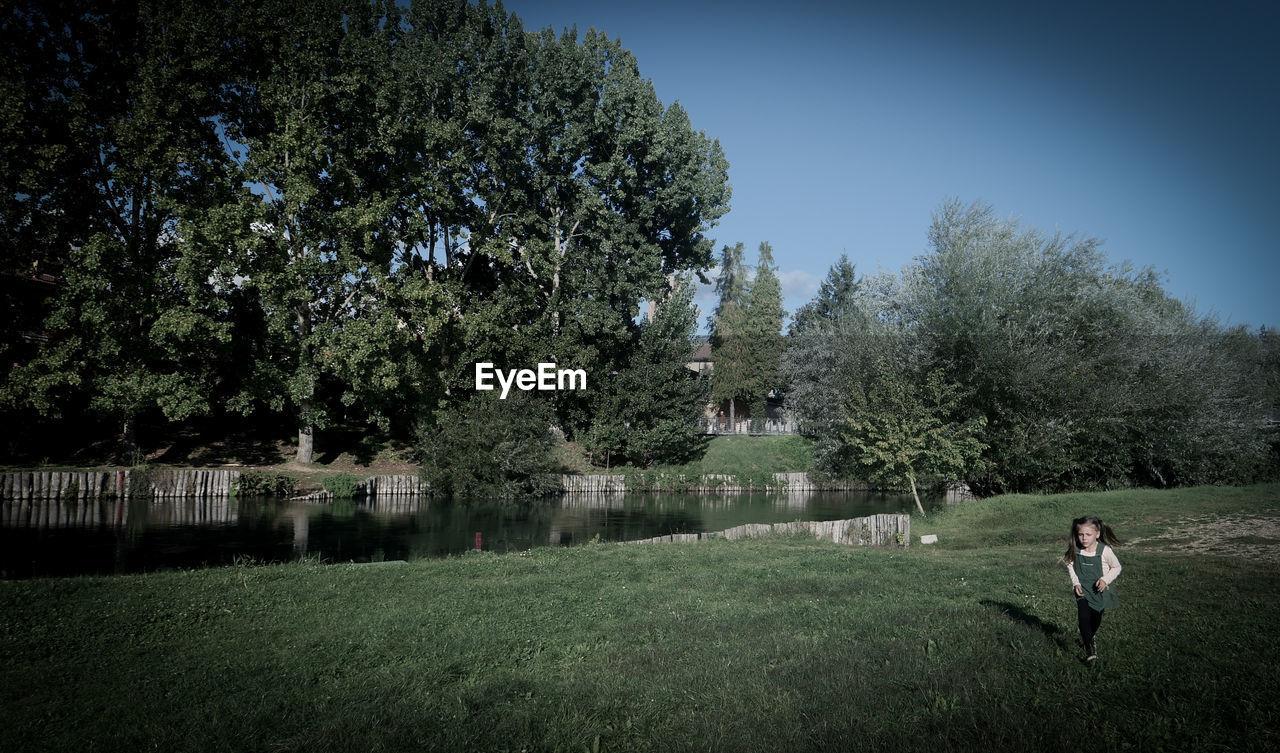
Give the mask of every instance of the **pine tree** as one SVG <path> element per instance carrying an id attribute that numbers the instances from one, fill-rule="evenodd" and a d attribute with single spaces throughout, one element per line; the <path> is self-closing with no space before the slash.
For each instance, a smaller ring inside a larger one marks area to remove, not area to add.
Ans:
<path id="1" fill-rule="evenodd" d="M 783 347 L 782 327 L 785 314 L 782 306 L 780 282 L 777 277 L 770 244 L 763 241 L 759 247 L 759 260 L 748 298 L 747 317 L 749 372 L 745 394 L 749 401 L 752 420 L 761 424 L 766 420 L 767 399 L 770 393 L 780 387 L 780 370 Z"/>
<path id="2" fill-rule="evenodd" d="M 747 392 L 750 376 L 750 360 L 747 310 L 749 293 L 746 281 L 746 272 L 742 260 L 744 250 L 742 242 L 732 247 L 726 245 L 722 248 L 720 271 L 716 284 L 716 291 L 719 301 L 710 323 L 713 367 L 712 380 L 712 400 L 718 404 L 727 400 L 729 404 L 729 420 L 730 432 L 736 427 L 736 400 Z"/>

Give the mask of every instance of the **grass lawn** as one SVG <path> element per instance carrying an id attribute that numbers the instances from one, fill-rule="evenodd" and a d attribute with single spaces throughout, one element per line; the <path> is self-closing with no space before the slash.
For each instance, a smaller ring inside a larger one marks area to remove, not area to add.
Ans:
<path id="1" fill-rule="evenodd" d="M 727 751 L 852 750 L 1273 750 L 1280 746 L 1280 643 L 1274 635 L 1280 612 L 1279 542 L 1265 535 L 1280 518 L 1280 484 L 1245 488 L 993 498 L 913 522 L 913 534 L 938 533 L 940 544 L 902 549 L 859 549 L 796 538 L 658 545 L 590 545 L 501 556 L 484 554 L 406 564 L 244 567 L 135 576 L 0 583 L 0 750 L 460 751 L 722 750 Z M 1096 664 L 1080 663 L 1067 576 L 1057 563 L 1072 516 L 1098 513 L 1135 544 L 1117 549 L 1125 570 L 1117 584 L 1122 606 L 1103 620 Z M 1203 552 L 1199 531 L 1217 531 L 1226 520 L 1237 535 Z"/>
<path id="2" fill-rule="evenodd" d="M 575 469 L 583 473 L 636 473 L 645 472 L 672 475 L 684 474 L 693 478 L 705 474 L 751 475 L 809 471 L 813 467 L 813 439 L 796 435 L 758 436 L 721 436 L 706 437 L 706 449 L 701 458 L 679 465 L 659 465 L 645 470 L 628 465 L 615 466 L 609 469 L 582 464 Z"/>

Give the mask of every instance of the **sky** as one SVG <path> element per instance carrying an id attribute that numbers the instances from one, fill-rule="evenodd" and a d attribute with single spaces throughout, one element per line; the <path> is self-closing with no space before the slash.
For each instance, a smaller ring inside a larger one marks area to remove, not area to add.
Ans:
<path id="1" fill-rule="evenodd" d="M 771 242 L 789 313 L 809 299 L 843 252 L 861 273 L 896 272 L 928 252 L 927 233 L 933 212 L 947 199 L 989 204 L 1001 219 L 1017 219 L 1023 227 L 1100 239 L 1110 260 L 1156 269 L 1168 293 L 1225 325 L 1280 326 L 1280 234 L 1270 231 L 1280 211 L 1280 19 L 1280 6 L 1258 0 L 1208 3 L 1095 0 L 1055 3 L 1004 0 L 792 1 L 788 2 L 505 0 L 527 29 L 597 28 L 630 48 L 664 104 L 680 101 L 696 128 L 719 140 L 731 165 L 732 208 L 708 234 L 720 246 L 742 242 L 752 263 L 760 241 Z M 714 305 L 709 289 L 697 297 L 705 317 Z"/>

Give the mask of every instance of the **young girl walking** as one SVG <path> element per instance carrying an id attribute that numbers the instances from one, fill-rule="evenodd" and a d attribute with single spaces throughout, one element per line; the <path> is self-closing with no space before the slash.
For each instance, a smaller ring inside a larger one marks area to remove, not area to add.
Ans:
<path id="1" fill-rule="evenodd" d="M 1085 661 L 1091 662 L 1097 659 L 1096 636 L 1104 610 L 1118 608 L 1119 602 L 1113 583 L 1120 574 L 1122 569 L 1112 547 L 1121 543 L 1109 526 L 1094 516 L 1083 516 L 1073 521 L 1068 548 L 1063 558 L 1077 599 L 1079 629 L 1085 652 Z"/>

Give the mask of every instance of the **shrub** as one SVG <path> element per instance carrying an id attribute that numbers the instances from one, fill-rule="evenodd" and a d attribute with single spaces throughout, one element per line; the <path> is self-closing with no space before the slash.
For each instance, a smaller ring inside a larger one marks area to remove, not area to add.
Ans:
<path id="1" fill-rule="evenodd" d="M 350 499 L 356 496 L 359 491 L 360 480 L 356 476 L 346 473 L 339 473 L 334 475 L 326 477 L 323 482 L 323 486 L 326 491 L 332 494 L 335 499 Z"/>
<path id="2" fill-rule="evenodd" d="M 486 391 L 436 413 L 434 422 L 420 426 L 417 450 L 421 467 L 421 478 L 434 496 L 467 498 L 486 497 L 506 499 L 545 496 L 560 490 L 553 453 L 555 439 L 551 427 L 551 411 L 545 402 L 526 393 L 517 393 L 502 401 Z"/>
<path id="3" fill-rule="evenodd" d="M 293 494 L 297 487 L 297 479 L 285 474 L 260 471 L 248 471 L 241 474 L 235 489 L 237 495 L 254 497 L 259 496 L 288 496 Z"/>

